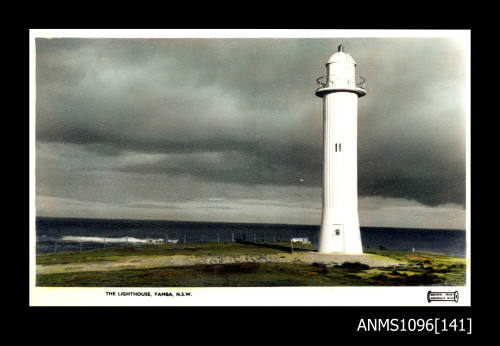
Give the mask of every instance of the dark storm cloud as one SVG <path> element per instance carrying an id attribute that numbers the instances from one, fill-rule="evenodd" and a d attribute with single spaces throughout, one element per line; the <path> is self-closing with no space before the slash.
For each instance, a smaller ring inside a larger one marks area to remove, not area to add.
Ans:
<path id="1" fill-rule="evenodd" d="M 319 186 L 321 179 L 321 166 L 318 160 L 309 160 L 312 164 L 307 166 L 308 158 L 298 150 L 292 148 L 285 150 L 274 152 L 258 151 L 254 152 L 242 151 L 236 151 L 212 153 L 207 152 L 188 155 L 174 155 L 150 164 L 138 164 L 128 165 L 116 168 L 117 171 L 147 174 L 170 174 L 179 175 L 186 174 L 201 180 L 235 183 L 252 185 L 259 184 Z M 290 151 L 291 155 L 287 156 Z"/>
<path id="2" fill-rule="evenodd" d="M 154 175 L 186 176 L 209 182 L 303 186 L 322 186 L 322 102 L 314 96 L 315 77 L 324 74 L 324 64 L 341 41 L 358 62 L 358 73 L 367 77 L 368 95 L 359 101 L 359 191 L 361 195 L 414 199 L 431 206 L 447 203 L 464 204 L 465 180 L 465 142 L 463 98 L 465 56 L 461 46 L 451 39 L 209 39 L 122 40 L 116 39 L 37 39 L 37 142 L 72 144 L 111 161 L 134 153 L 165 154 L 160 159 L 144 162 L 119 162 L 108 167 L 109 172 Z"/>

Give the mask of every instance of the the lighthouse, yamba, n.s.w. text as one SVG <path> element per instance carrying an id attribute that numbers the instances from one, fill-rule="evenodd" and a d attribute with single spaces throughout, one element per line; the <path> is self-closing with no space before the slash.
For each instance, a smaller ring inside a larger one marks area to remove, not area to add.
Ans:
<path id="1" fill-rule="evenodd" d="M 326 80 L 322 81 L 322 77 L 318 78 L 318 88 L 315 95 L 323 98 L 324 144 L 323 204 L 321 229 L 320 230 L 318 252 L 325 253 L 363 254 L 362 247 L 358 211 L 357 166 L 357 114 L 358 98 L 366 94 L 364 87 L 364 79 L 360 77 L 361 81 L 356 79 L 355 71 L 356 63 L 352 57 L 343 51 L 343 46 L 339 45 L 337 52 L 331 56 L 327 64 L 327 73 Z"/>

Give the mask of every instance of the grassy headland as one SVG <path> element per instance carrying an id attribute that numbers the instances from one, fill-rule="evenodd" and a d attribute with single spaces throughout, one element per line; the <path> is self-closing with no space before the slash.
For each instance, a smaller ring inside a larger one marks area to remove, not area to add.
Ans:
<path id="1" fill-rule="evenodd" d="M 294 245 L 293 256 L 289 243 L 207 243 L 203 244 L 172 244 L 132 247 L 115 247 L 111 248 L 37 255 L 37 286 L 66 287 L 199 287 L 304 286 L 385 286 L 442 285 L 459 286 L 465 284 L 466 259 L 425 253 L 372 249 L 365 249 L 367 259 L 380 263 L 387 260 L 387 265 L 369 265 L 357 262 L 346 262 L 338 263 L 306 260 L 314 255 L 312 245 Z"/>

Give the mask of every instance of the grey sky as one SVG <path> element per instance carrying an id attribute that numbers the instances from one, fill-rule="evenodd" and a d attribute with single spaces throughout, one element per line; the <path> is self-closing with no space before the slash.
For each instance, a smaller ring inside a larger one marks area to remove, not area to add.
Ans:
<path id="1" fill-rule="evenodd" d="M 359 100 L 358 151 L 361 225 L 464 228 L 465 178 L 466 52 L 461 42 L 450 38 L 253 39 L 39 39 L 37 45 L 36 172 L 37 210 L 40 215 L 94 217 L 115 217 L 248 222 L 320 223 L 322 164 L 322 100 L 314 95 L 316 77 L 325 74 L 325 62 L 341 42 L 357 62 L 357 74 L 366 77 L 368 95 Z"/>

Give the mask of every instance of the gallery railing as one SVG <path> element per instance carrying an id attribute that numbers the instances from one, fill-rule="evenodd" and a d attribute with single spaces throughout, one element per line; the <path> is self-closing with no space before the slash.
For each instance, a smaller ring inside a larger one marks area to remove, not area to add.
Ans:
<path id="1" fill-rule="evenodd" d="M 325 88 L 330 87 L 334 87 L 336 82 L 332 81 L 323 81 L 327 78 L 325 76 L 321 76 L 317 78 L 317 89 Z M 365 78 L 361 76 L 357 76 L 355 82 L 355 86 L 358 88 L 365 89 L 365 84 L 366 80 Z"/>

